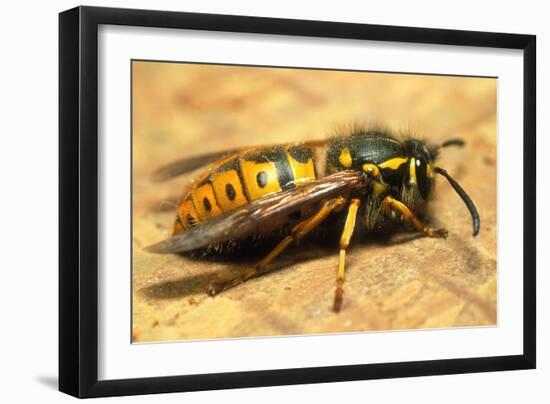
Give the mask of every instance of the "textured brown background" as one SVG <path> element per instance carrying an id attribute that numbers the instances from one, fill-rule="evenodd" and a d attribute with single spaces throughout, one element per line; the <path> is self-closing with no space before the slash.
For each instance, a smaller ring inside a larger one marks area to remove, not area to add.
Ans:
<path id="1" fill-rule="evenodd" d="M 378 330 L 488 325 L 496 324 L 497 283 L 496 272 L 496 79 L 370 73 L 133 62 L 133 340 L 137 342 Z M 475 240 L 471 235 L 471 220 L 465 206 L 443 178 L 437 178 L 437 188 L 429 209 L 433 223 L 449 229 L 447 240 L 418 237 L 410 233 L 399 234 L 389 240 L 355 243 L 348 253 L 344 304 L 338 315 L 331 311 L 338 259 L 338 246 L 322 247 L 310 240 L 284 254 L 274 265 L 277 270 L 210 299 L 203 291 L 210 281 L 223 278 L 250 265 L 241 260 L 199 261 L 176 255 L 156 255 L 143 252 L 141 248 L 169 236 L 175 213 L 175 204 L 197 172 L 160 184 L 149 181 L 151 171 L 166 163 L 183 157 L 242 146 L 324 138 L 340 125 L 356 122 L 376 122 L 386 124 L 397 132 L 407 129 L 435 143 L 454 137 L 463 137 L 468 145 L 463 149 L 451 148 L 443 150 L 440 162 L 464 187 L 476 203 L 481 216 L 481 233 Z"/>

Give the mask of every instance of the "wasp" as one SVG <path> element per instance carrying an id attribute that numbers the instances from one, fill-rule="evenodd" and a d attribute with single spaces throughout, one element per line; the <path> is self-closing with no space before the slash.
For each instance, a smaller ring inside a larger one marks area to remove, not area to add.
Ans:
<path id="1" fill-rule="evenodd" d="M 171 237 L 147 247 L 146 251 L 157 253 L 182 253 L 225 244 L 251 237 L 258 237 L 285 229 L 279 243 L 253 267 L 228 280 L 211 283 L 205 291 L 211 296 L 236 286 L 265 272 L 266 267 L 287 248 L 296 244 L 315 229 L 324 228 L 327 217 L 336 216 L 340 218 L 339 261 L 333 305 L 334 312 L 340 311 L 343 299 L 346 252 L 355 229 L 366 232 L 375 232 L 402 226 L 408 226 L 429 237 L 446 238 L 447 229 L 431 227 L 421 219 L 420 212 L 430 199 L 436 174 L 444 177 L 466 205 L 473 221 L 473 237 L 480 231 L 480 217 L 472 200 L 458 183 L 442 168 L 435 165 L 441 147 L 465 145 L 463 141 L 456 139 L 435 145 L 409 135 L 397 137 L 388 130 L 376 128 L 355 128 L 345 135 L 335 135 L 325 140 L 245 148 L 213 153 L 180 160 L 162 167 L 154 173 L 154 180 L 164 180 L 211 164 L 185 192 L 179 203 Z"/>

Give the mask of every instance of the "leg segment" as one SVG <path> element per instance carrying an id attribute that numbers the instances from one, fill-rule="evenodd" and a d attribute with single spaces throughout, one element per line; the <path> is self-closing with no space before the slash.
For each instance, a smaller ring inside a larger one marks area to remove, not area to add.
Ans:
<path id="1" fill-rule="evenodd" d="M 355 227 L 357 212 L 360 205 L 360 199 L 352 199 L 351 203 L 350 203 L 343 231 L 340 242 L 340 252 L 338 272 L 333 307 L 333 311 L 339 312 L 342 304 L 344 290 L 343 287 L 344 283 L 346 251 L 348 247 Z"/>
<path id="2" fill-rule="evenodd" d="M 210 283 L 206 291 L 211 297 L 223 291 L 236 286 L 256 276 L 260 275 L 270 262 L 283 252 L 291 244 L 299 241 L 318 225 L 332 212 L 342 207 L 346 201 L 343 197 L 339 197 L 326 201 L 318 212 L 309 218 L 297 224 L 293 229 L 290 235 L 286 237 L 265 257 L 253 267 L 247 271 L 226 281 Z"/>
<path id="3" fill-rule="evenodd" d="M 421 232 L 430 237 L 443 238 L 447 237 L 448 231 L 443 228 L 434 228 L 427 225 L 417 218 L 414 214 L 405 204 L 388 195 L 384 199 L 381 205 L 383 210 L 386 214 L 390 214 L 392 211 L 401 214 L 403 220 L 413 225 L 417 231 Z"/>

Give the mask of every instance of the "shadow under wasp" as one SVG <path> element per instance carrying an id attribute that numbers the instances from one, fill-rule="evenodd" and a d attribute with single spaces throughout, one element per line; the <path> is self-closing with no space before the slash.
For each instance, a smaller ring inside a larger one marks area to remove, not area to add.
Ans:
<path id="1" fill-rule="evenodd" d="M 473 237 L 479 233 L 480 219 L 474 203 L 458 183 L 442 168 L 435 165 L 440 149 L 449 146 L 462 146 L 464 142 L 455 138 L 437 146 L 412 136 L 395 137 L 389 130 L 377 128 L 355 128 L 345 135 L 336 135 L 325 140 L 244 148 L 202 155 L 180 160 L 162 167 L 154 173 L 153 179 L 159 181 L 168 179 L 204 166 L 210 165 L 185 192 L 178 206 L 172 237 L 147 247 L 146 251 L 156 253 L 183 253 L 204 249 L 221 253 L 236 241 L 250 238 L 258 239 L 275 232 L 283 233 L 281 241 L 262 259 L 246 271 L 228 280 L 210 283 L 206 291 L 211 297 L 266 272 L 265 267 L 290 246 L 296 244 L 313 230 L 324 227 L 328 216 L 342 216 L 339 261 L 333 305 L 334 312 L 340 311 L 343 299 L 346 252 L 355 229 L 372 232 L 395 228 L 395 222 L 408 225 L 427 236 L 445 238 L 448 230 L 429 226 L 421 220 L 418 213 L 431 197 L 435 173 L 443 176 L 464 202 L 471 215 L 473 223 Z"/>

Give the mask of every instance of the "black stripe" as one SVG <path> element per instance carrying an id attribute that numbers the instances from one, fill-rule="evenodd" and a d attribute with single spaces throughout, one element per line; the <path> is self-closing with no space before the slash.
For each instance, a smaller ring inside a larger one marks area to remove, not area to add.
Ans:
<path id="1" fill-rule="evenodd" d="M 293 159 L 301 163 L 307 163 L 313 156 L 313 151 L 309 148 L 302 145 L 295 145 L 297 146 L 292 146 L 287 149 L 287 151 Z"/>
<path id="2" fill-rule="evenodd" d="M 211 183 L 211 175 L 208 175 L 208 176 L 197 184 L 195 188 L 199 188 L 204 185 L 207 184 Z"/>
<path id="3" fill-rule="evenodd" d="M 251 199 L 248 193 L 248 190 L 244 181 L 244 179 L 242 173 L 242 169 L 239 156 L 237 156 L 234 160 L 234 166 L 232 166 L 236 171 L 237 172 L 243 193 L 243 194 L 249 203 Z"/>
<path id="4" fill-rule="evenodd" d="M 239 160 L 238 162 L 239 158 L 238 156 L 234 158 L 228 161 L 227 161 L 218 167 L 217 167 L 216 171 L 223 172 L 234 170 L 238 170 Z"/>
<path id="5" fill-rule="evenodd" d="M 294 175 L 290 164 L 288 160 L 287 155 L 283 149 L 281 149 L 281 158 L 275 161 L 279 183 L 283 191 L 284 190 L 292 189 L 296 188 Z"/>

